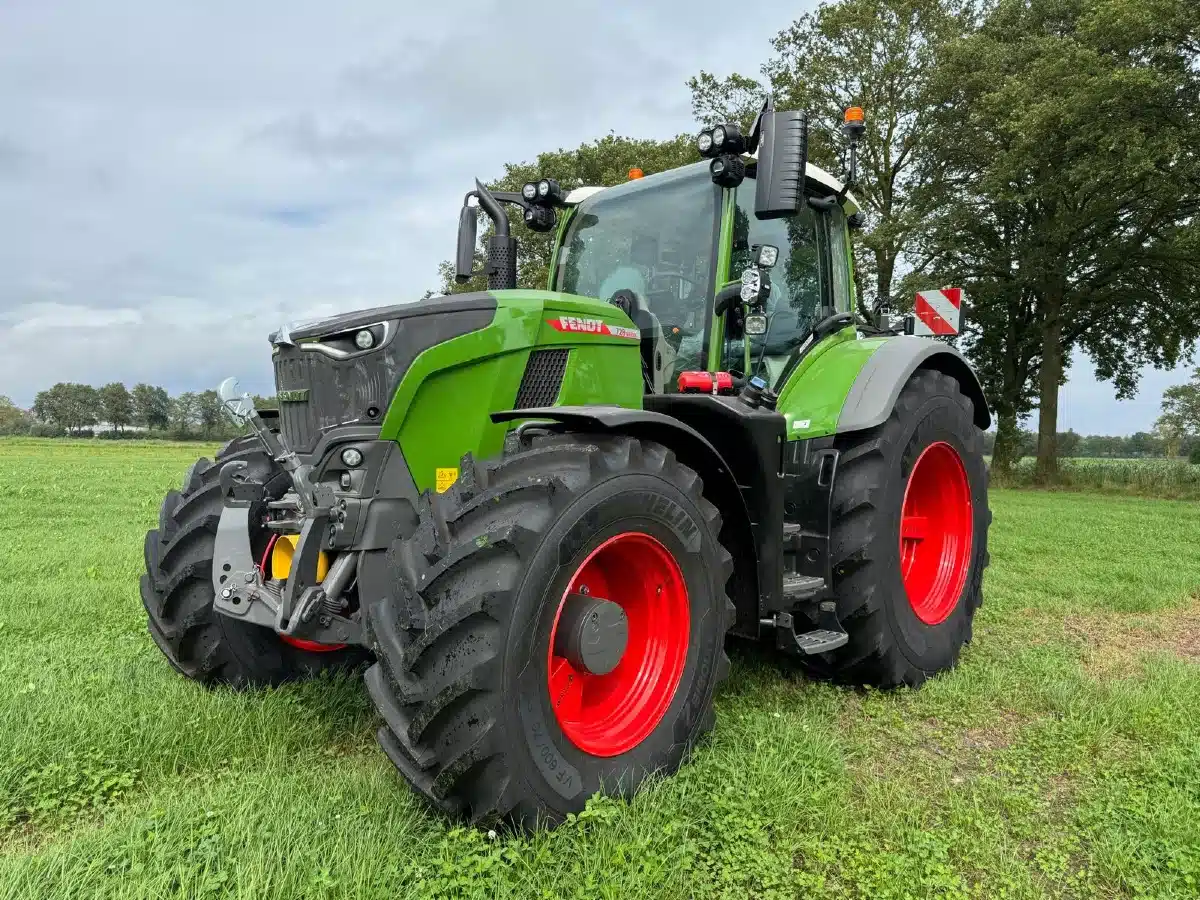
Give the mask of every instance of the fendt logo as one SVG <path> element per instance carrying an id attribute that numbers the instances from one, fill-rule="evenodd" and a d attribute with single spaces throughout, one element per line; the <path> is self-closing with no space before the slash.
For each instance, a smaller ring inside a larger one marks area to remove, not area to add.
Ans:
<path id="1" fill-rule="evenodd" d="M 599 334 L 634 340 L 640 339 L 640 334 L 637 329 L 627 328 L 620 326 L 610 325 L 599 319 L 590 319 L 568 316 L 563 316 L 557 319 L 546 320 L 548 324 L 559 332 Z"/>

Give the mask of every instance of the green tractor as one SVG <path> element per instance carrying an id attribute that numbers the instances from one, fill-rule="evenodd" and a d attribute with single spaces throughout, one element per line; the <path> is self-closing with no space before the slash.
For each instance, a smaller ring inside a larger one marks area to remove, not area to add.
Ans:
<path id="1" fill-rule="evenodd" d="M 249 434 L 193 465 L 147 536 L 141 591 L 153 638 L 177 671 L 205 684 L 261 685 L 367 663 L 365 685 L 383 721 L 378 740 L 403 776 L 439 809 L 474 820 L 559 821 L 597 791 L 629 796 L 649 773 L 672 773 L 714 722 L 713 693 L 729 671 L 727 636 L 765 642 L 819 676 L 859 685 L 914 686 L 955 664 L 980 604 L 989 517 L 982 433 L 991 421 L 979 380 L 953 345 L 913 334 L 915 318 L 868 322 L 856 316 L 850 235 L 859 215 L 850 188 L 858 121 L 849 117 L 851 174 L 846 183 L 807 163 L 806 116 L 773 109 L 768 99 L 751 132 L 721 124 L 699 135 L 701 162 L 611 187 L 564 190 L 548 178 L 502 194 L 475 183 L 459 221 L 458 278 L 471 279 L 479 208 L 493 226 L 485 242 L 488 290 L 348 313 L 271 335 L 279 412 L 257 411 L 231 378 L 220 394 Z M 516 288 L 516 248 L 505 207 L 520 209 L 529 227 L 557 234 L 547 291 Z"/>

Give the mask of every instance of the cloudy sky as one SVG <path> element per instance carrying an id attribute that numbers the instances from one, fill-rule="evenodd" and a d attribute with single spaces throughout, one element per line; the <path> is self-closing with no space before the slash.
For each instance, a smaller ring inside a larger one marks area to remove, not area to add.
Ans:
<path id="1" fill-rule="evenodd" d="M 257 391 L 269 386 L 269 349 L 264 336 L 284 320 L 415 298 L 437 285 L 436 264 L 452 254 L 458 206 L 473 177 L 496 177 L 504 162 L 532 158 L 541 149 L 572 146 L 609 132 L 659 138 L 693 128 L 685 79 L 699 69 L 753 71 L 769 51 L 768 40 L 811 3 L 767 0 L 733 8 L 724 0 L 641 2 L 450 0 L 437 3 L 194 0 L 190 2 L 4 0 L 0 5 L 0 392 L 27 406 L 38 390 L 60 380 L 163 383 L 171 392 L 210 387 L 231 373 Z M 1183 379 L 1183 373 L 1148 375 L 1138 400 L 1116 405 L 1108 386 L 1094 384 L 1084 363 L 1075 367 L 1062 401 L 1063 427 L 1112 433 L 1150 427 L 1164 386 Z M 542 47 L 552 39 L 565 49 L 557 55 Z M 753 15 L 729 16 L 729 9 L 754 9 Z M 513 49 L 528 34 L 528 51 Z"/>

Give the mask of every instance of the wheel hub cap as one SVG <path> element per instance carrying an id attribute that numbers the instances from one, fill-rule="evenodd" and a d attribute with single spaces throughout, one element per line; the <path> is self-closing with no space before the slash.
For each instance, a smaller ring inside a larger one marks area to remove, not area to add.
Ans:
<path id="1" fill-rule="evenodd" d="M 945 620 L 954 610 L 962 593 L 970 568 L 973 532 L 973 513 L 970 486 L 962 460 L 956 449 L 946 442 L 936 442 L 925 448 L 914 463 L 905 489 L 900 526 L 900 558 L 904 588 L 913 611 L 922 622 L 933 626 Z"/>
<path id="2" fill-rule="evenodd" d="M 628 618 L 619 604 L 600 598 L 595 598 L 582 594 L 570 594 L 567 598 L 559 615 L 556 631 L 553 655 L 566 659 L 575 669 L 590 675 L 607 675 L 615 669 L 623 657 L 628 641 Z"/>
<path id="3" fill-rule="evenodd" d="M 554 714 L 566 737 L 579 748 L 592 755 L 610 757 L 630 751 L 651 734 L 665 715 L 680 684 L 686 662 L 690 627 L 688 594 L 679 564 L 663 544 L 646 533 L 628 532 L 609 538 L 588 554 L 571 579 L 557 609 L 548 652 L 548 691 Z"/>

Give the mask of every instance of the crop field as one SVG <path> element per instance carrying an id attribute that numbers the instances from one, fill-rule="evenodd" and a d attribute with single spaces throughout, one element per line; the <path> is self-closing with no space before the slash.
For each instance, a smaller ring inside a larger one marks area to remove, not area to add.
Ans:
<path id="1" fill-rule="evenodd" d="M 1100 493 L 1155 497 L 1171 499 L 1200 500 L 1200 465 L 1189 464 L 1186 460 L 1155 458 L 1123 459 L 1117 458 L 1068 458 L 1060 460 L 1059 489 L 1091 491 Z M 1010 480 L 1010 486 L 1023 487 L 1033 485 L 1035 461 L 1031 456 L 1020 460 L 1015 467 Z"/>
<path id="2" fill-rule="evenodd" d="M 148 637 L 138 595 L 143 533 L 155 523 L 159 501 L 201 449 L 193 445 L 0 439 L 0 898 L 313 898 L 500 897 L 523 898 L 871 898 L 1200 897 L 1200 503 L 1081 492 L 993 491 L 992 561 L 974 639 L 957 669 L 916 690 L 884 693 L 819 684 L 756 649 L 733 647 L 734 672 L 718 697 L 718 728 L 677 777 L 655 784 L 629 804 L 600 800 L 556 832 L 518 835 L 459 827 L 426 810 L 375 745 L 376 718 L 360 682 L 347 678 L 239 694 L 201 689 L 175 675 Z"/>

